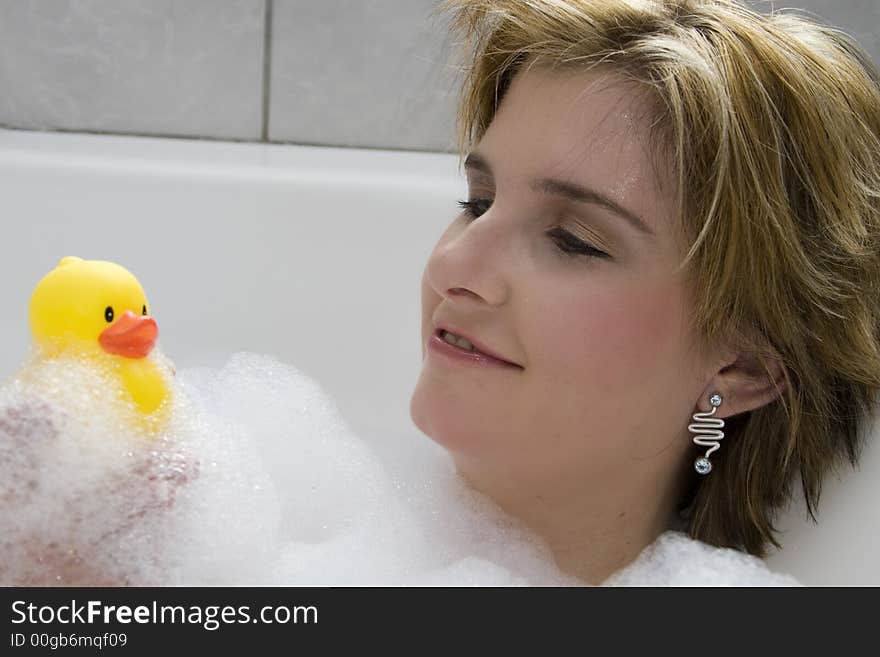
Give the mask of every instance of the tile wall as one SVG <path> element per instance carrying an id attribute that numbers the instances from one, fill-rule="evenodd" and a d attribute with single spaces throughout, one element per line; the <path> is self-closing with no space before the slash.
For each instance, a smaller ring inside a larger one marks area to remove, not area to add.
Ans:
<path id="1" fill-rule="evenodd" d="M 100 132 L 453 152 L 455 98 L 459 82 L 444 16 L 432 13 L 438 0 L 0 0 L 0 126 L 24 129 Z M 753 2 L 759 8 L 798 6 L 853 34 L 876 59 L 880 53 L 880 0 L 793 0 L 789 3 Z"/>

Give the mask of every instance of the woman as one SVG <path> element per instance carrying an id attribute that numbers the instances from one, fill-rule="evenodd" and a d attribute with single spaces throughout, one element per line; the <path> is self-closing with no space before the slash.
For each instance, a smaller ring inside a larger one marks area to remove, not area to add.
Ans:
<path id="1" fill-rule="evenodd" d="M 798 475 L 812 518 L 825 474 L 845 458 L 855 466 L 880 380 L 880 77 L 867 55 L 847 35 L 788 12 L 763 15 L 731 0 L 445 0 L 455 28 L 473 47 L 459 107 L 460 148 L 468 178 L 468 198 L 428 259 L 422 282 L 423 366 L 409 409 L 416 426 L 448 450 L 463 478 L 544 537 L 561 569 L 590 584 L 604 582 L 670 529 L 681 529 L 692 539 L 762 557 L 774 539 L 773 515 L 789 501 Z"/>

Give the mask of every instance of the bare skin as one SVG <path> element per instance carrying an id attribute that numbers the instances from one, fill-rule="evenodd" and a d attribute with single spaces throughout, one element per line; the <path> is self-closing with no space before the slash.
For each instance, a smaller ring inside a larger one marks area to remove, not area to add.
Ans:
<path id="1" fill-rule="evenodd" d="M 608 72 L 555 72 L 535 66 L 516 75 L 493 120 L 465 167 L 474 217 L 463 213 L 453 220 L 429 257 L 422 279 L 422 370 L 409 405 L 413 421 L 421 430 L 449 451 L 462 478 L 545 538 L 560 568 L 588 584 L 597 584 L 628 563 L 669 527 L 698 450 L 687 427 L 694 412 L 711 410 L 708 398 L 717 391 L 725 400 L 715 416 L 728 417 L 767 404 L 776 394 L 771 382 L 758 379 L 748 358 L 725 347 L 698 361 L 683 279 L 674 270 L 683 254 L 673 235 L 672 179 L 657 181 L 650 163 L 645 101 L 630 84 Z M 480 367 L 450 359 L 427 346 L 438 324 L 451 324 L 519 368 Z M 649 235 L 602 205 L 571 199 L 570 184 L 595 189 L 645 222 Z M 559 246 L 598 249 L 609 257 L 562 252 Z"/>

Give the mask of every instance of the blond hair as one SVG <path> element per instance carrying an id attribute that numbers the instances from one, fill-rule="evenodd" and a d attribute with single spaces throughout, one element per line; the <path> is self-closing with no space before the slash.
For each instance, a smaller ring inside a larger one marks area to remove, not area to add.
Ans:
<path id="1" fill-rule="evenodd" d="M 724 447 L 713 456 L 713 473 L 701 479 L 695 475 L 683 504 L 688 535 L 714 545 L 732 547 L 763 557 L 769 542 L 781 548 L 774 536 L 774 514 L 790 501 L 797 475 L 813 522 L 825 476 L 846 462 L 857 465 L 880 382 L 880 77 L 868 54 L 847 34 L 789 10 L 762 14 L 731 0 L 444 0 L 438 9 L 451 14 L 452 29 L 469 46 L 458 115 L 459 154 L 463 157 L 484 135 L 515 73 L 533 63 L 576 70 L 602 65 L 638 84 L 651 98 L 651 138 L 657 152 L 670 159 L 676 183 L 677 225 L 687 253 L 682 261 L 692 301 L 701 355 L 717 344 L 733 344 L 752 356 L 772 382 L 770 358 L 780 366 L 784 383 L 775 402 L 726 420 Z"/>

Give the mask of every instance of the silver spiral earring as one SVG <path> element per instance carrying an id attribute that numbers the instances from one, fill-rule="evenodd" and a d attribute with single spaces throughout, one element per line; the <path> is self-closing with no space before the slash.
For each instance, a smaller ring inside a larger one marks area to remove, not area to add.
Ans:
<path id="1" fill-rule="evenodd" d="M 687 427 L 690 432 L 697 434 L 693 439 L 694 444 L 701 446 L 709 447 L 704 456 L 698 457 L 694 463 L 695 470 L 702 475 L 708 474 L 713 469 L 709 457 L 712 453 L 720 448 L 720 440 L 724 438 L 724 433 L 720 429 L 724 427 L 724 419 L 712 417 L 722 402 L 721 394 L 715 393 L 709 400 L 712 406 L 711 411 L 697 412 L 692 416 L 694 422 Z"/>

